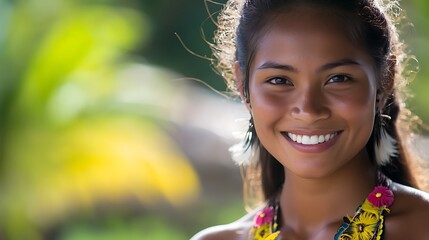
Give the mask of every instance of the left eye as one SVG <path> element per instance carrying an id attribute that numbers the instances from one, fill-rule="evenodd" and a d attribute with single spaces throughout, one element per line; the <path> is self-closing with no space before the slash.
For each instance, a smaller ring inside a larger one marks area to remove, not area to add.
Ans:
<path id="1" fill-rule="evenodd" d="M 350 77 L 349 77 L 345 75 L 335 75 L 331 77 L 327 82 L 328 83 L 338 83 L 345 82 L 350 80 Z"/>

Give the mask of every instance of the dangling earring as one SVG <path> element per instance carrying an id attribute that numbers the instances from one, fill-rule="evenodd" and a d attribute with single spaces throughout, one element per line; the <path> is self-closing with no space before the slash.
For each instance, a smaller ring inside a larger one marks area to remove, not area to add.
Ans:
<path id="1" fill-rule="evenodd" d="M 254 160 L 259 154 L 259 150 L 257 142 L 256 131 L 254 127 L 253 118 L 251 111 L 250 114 L 250 118 L 248 122 L 248 126 L 247 131 L 244 135 L 240 134 L 242 139 L 240 142 L 230 147 L 229 149 L 232 158 L 235 163 L 241 166 L 247 166 L 252 164 L 256 160 Z M 243 94 L 243 103 L 247 104 L 250 109 L 252 108 L 250 104 L 250 99 L 248 96 L 248 91 L 243 91 L 242 96 Z M 246 89 L 246 86 L 243 87 Z"/>
<path id="2" fill-rule="evenodd" d="M 251 165 L 254 161 L 254 160 L 258 155 L 258 150 L 259 150 L 256 143 L 257 139 L 256 137 L 256 133 L 253 122 L 253 117 L 251 116 L 249 120 L 249 124 L 248 129 L 244 136 L 244 137 L 241 142 L 238 143 L 229 148 L 230 153 L 232 158 L 236 164 L 244 166 Z"/>
<path id="3" fill-rule="evenodd" d="M 383 114 L 378 110 L 376 116 L 376 123 L 374 126 L 376 132 L 375 137 L 375 149 L 374 147 L 375 158 L 378 166 L 386 165 L 390 162 L 391 158 L 397 156 L 398 153 L 396 145 L 396 141 L 393 137 L 389 135 L 383 123 L 382 118 L 389 120 L 391 119 L 391 117 Z"/>

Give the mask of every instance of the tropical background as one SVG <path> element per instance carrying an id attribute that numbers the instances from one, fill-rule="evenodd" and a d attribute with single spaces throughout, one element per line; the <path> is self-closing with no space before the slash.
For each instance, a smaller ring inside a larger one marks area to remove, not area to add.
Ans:
<path id="1" fill-rule="evenodd" d="M 210 17 L 222 8 L 221 2 L 206 0 L 157 1 L 143 0 L 0 0 L 0 239 L 21 240 L 57 239 L 61 240 L 158 239 L 188 239 L 197 231 L 208 226 L 232 221 L 244 213 L 240 173 L 229 158 L 228 147 L 237 141 L 234 133 L 244 130 L 246 113 L 239 102 L 228 96 L 224 82 L 210 67 L 210 44 L 215 26 Z M 402 2 L 414 27 L 405 34 L 413 54 L 419 59 L 420 71 L 410 87 L 415 96 L 409 103 L 413 111 L 429 124 L 428 90 L 429 64 L 429 2 L 425 0 L 410 0 Z M 420 145 L 426 142 L 423 130 Z"/>

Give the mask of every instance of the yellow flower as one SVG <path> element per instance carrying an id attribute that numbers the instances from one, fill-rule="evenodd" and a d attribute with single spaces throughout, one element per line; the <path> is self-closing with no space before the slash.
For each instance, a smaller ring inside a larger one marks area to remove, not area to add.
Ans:
<path id="1" fill-rule="evenodd" d="M 280 233 L 280 231 L 278 231 L 276 232 L 271 234 L 264 239 L 265 240 L 276 240 L 278 236 Z"/>
<path id="2" fill-rule="evenodd" d="M 377 216 L 382 216 L 382 212 L 385 211 L 389 213 L 390 213 L 390 209 L 385 206 L 377 207 L 375 206 L 367 200 L 365 200 L 361 207 L 361 209 L 365 211 L 365 212 L 369 212 L 376 215 Z"/>
<path id="3" fill-rule="evenodd" d="M 268 223 L 266 224 L 265 224 L 257 228 L 255 234 L 255 239 L 264 239 L 270 234 L 271 234 L 270 224 Z"/>
<path id="4" fill-rule="evenodd" d="M 373 239 L 375 235 L 379 236 L 381 233 L 379 226 L 383 224 L 383 218 L 376 214 L 370 212 L 362 211 L 356 215 L 353 219 L 350 219 L 350 224 L 346 230 L 340 235 L 339 240 L 369 240 Z"/>
<path id="5" fill-rule="evenodd" d="M 352 240 L 368 240 L 372 239 L 378 227 L 378 216 L 369 212 L 362 212 L 355 220 L 355 221 L 350 224 L 350 235 L 352 238 Z"/>
<path id="6" fill-rule="evenodd" d="M 269 223 L 268 223 L 258 227 L 255 227 L 250 231 L 249 240 L 273 240 L 277 239 L 277 238 L 280 233 L 280 231 L 273 233 L 271 227 Z"/>

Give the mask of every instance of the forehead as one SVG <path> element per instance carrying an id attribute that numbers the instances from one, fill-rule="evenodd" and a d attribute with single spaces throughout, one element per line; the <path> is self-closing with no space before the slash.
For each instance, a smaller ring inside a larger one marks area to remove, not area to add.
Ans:
<path id="1" fill-rule="evenodd" d="M 354 24 L 347 24 L 355 22 L 354 17 L 338 10 L 332 10 L 318 7 L 308 6 L 296 6 L 287 10 L 281 12 L 270 20 L 256 45 L 256 56 L 266 55 L 272 57 L 278 56 L 283 58 L 288 57 L 294 58 L 308 56 L 322 56 L 325 58 L 352 58 L 367 54 L 365 49 L 362 46 L 352 35 Z"/>

